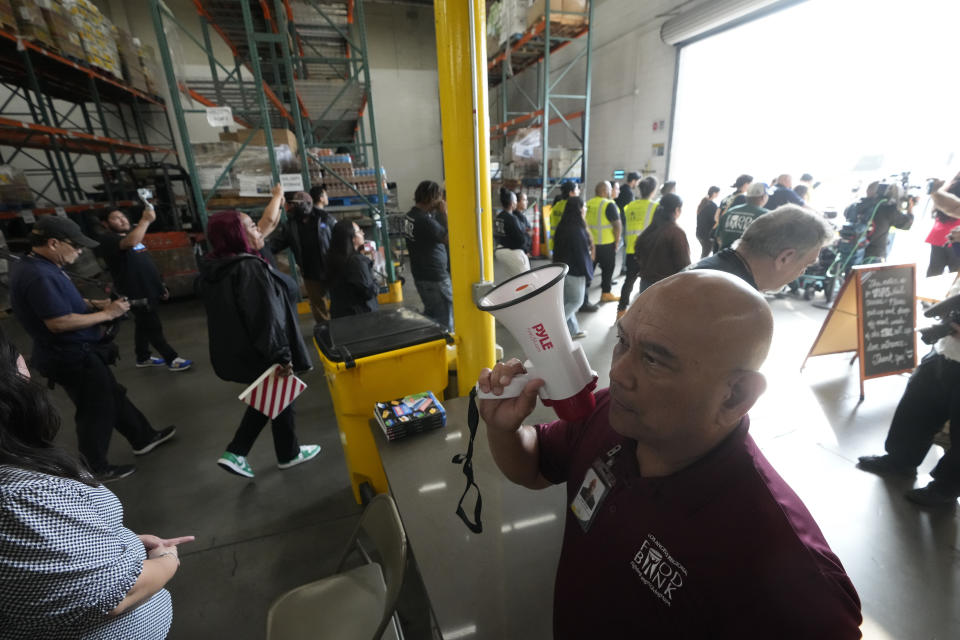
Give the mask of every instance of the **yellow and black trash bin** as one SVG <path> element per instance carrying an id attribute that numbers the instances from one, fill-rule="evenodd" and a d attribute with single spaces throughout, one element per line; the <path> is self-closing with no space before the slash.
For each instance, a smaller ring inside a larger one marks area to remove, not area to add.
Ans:
<path id="1" fill-rule="evenodd" d="M 316 326 L 314 337 L 331 394 L 355 499 L 360 502 L 369 488 L 374 493 L 388 492 L 388 486 L 378 451 L 370 429 L 375 403 L 430 390 L 441 401 L 448 377 L 446 346 L 452 339 L 446 330 L 422 315 L 405 308 L 399 308 L 340 318 Z"/>

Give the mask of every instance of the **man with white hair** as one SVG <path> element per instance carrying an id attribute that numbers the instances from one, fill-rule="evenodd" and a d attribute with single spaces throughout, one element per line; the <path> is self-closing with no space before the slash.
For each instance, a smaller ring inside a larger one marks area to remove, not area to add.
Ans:
<path id="1" fill-rule="evenodd" d="M 833 238 L 833 231 L 822 218 L 810 210 L 799 206 L 786 205 L 758 217 L 749 225 L 735 248 L 727 248 L 691 266 L 690 270 L 707 269 L 723 271 L 739 277 L 756 289 L 763 291 L 777 291 L 794 280 L 818 259 L 821 248 Z"/>

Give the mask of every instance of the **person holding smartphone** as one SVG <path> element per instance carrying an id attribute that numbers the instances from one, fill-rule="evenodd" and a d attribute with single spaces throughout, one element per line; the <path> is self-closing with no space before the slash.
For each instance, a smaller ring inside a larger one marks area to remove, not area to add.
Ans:
<path id="1" fill-rule="evenodd" d="M 103 228 L 96 253 L 104 260 L 111 275 L 117 293 L 140 303 L 132 305 L 130 311 L 134 320 L 134 334 L 136 366 L 140 368 L 163 366 L 174 372 L 186 371 L 192 367 L 193 362 L 179 356 L 177 352 L 166 340 L 158 311 L 159 302 L 169 299 L 169 293 L 156 266 L 143 241 L 150 226 L 156 219 L 156 212 L 149 200 L 149 191 L 141 190 L 144 207 L 137 225 L 132 225 L 128 216 L 119 209 L 107 212 L 100 220 Z M 152 345 L 160 355 L 152 355 L 150 349 Z"/>

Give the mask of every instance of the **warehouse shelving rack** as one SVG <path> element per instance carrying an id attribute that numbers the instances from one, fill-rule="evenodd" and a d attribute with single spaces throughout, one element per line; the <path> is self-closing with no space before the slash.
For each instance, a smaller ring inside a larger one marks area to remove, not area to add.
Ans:
<path id="1" fill-rule="evenodd" d="M 274 182 L 281 180 L 271 128 L 282 125 L 296 135 L 302 182 L 307 189 L 311 180 L 311 166 L 322 166 L 326 182 L 344 184 L 356 196 L 350 208 L 367 212 L 375 225 L 375 238 L 382 247 L 390 246 L 385 221 L 386 196 L 382 180 L 377 180 L 376 196 L 362 194 L 353 187 L 351 180 L 324 162 L 325 157 L 309 153 L 311 147 L 345 147 L 359 164 L 380 168 L 367 48 L 362 0 L 192 0 L 200 26 L 200 38 L 167 10 L 161 0 L 149 0 L 164 69 L 171 92 L 171 104 L 179 128 L 186 165 L 193 178 L 194 194 L 204 225 L 208 211 L 219 208 L 262 208 L 262 198 L 218 198 L 215 193 L 257 131 L 261 129 Z M 209 191 L 202 190 L 184 114 L 205 112 L 210 107 L 230 107 L 234 123 L 250 130 Z M 210 72 L 202 77 L 186 77 L 176 56 L 179 44 L 189 44 L 203 52 Z M 232 59 L 226 63 L 217 57 L 213 44 L 215 35 L 227 45 Z M 397 282 L 393 262 L 387 259 L 387 280 Z"/>
<path id="2" fill-rule="evenodd" d="M 524 32 L 508 41 L 495 53 L 488 53 L 488 82 L 491 89 L 500 88 L 490 112 L 497 115 L 499 121 L 491 125 L 491 141 L 503 140 L 503 146 L 521 128 L 541 128 L 541 164 L 538 178 L 524 179 L 524 183 L 539 186 L 541 202 L 547 202 L 550 194 L 565 179 L 585 180 L 586 176 L 589 139 L 592 46 L 590 25 L 593 19 L 593 0 L 589 1 L 586 13 L 555 11 L 547 0 L 543 17 Z M 556 124 L 568 129 L 581 146 L 581 155 L 557 175 L 549 175 L 549 131 Z M 563 79 L 576 77 L 575 70 L 583 59 L 582 90 L 575 93 L 559 93 L 554 90 Z M 518 81 L 525 72 L 535 73 L 537 90 L 532 98 Z M 563 65 L 555 65 L 552 56 L 567 46 L 577 47 L 576 52 Z M 564 21 L 564 16 L 575 16 L 580 24 L 569 24 Z M 581 168 L 580 175 L 570 175 L 579 161 Z M 581 126 L 575 127 L 573 122 L 578 120 Z"/>
<path id="3" fill-rule="evenodd" d="M 127 85 L 108 73 L 62 55 L 0 28 L 0 85 L 5 90 L 0 109 L 0 164 L 16 163 L 28 177 L 36 206 L 26 203 L 5 205 L 0 219 L 24 218 L 55 213 L 65 215 L 112 207 L 134 205 L 127 188 L 111 179 L 118 168 L 177 162 L 173 133 L 163 99 Z M 98 170 L 77 170 L 84 156 L 93 156 Z M 180 217 L 174 204 L 168 226 L 179 228 Z M 102 194 L 90 195 L 98 180 L 102 180 Z"/>

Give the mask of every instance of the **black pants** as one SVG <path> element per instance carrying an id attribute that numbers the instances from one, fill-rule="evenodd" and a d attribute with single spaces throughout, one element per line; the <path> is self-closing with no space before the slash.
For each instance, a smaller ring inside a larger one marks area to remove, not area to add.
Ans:
<path id="1" fill-rule="evenodd" d="M 616 258 L 616 243 L 610 243 L 596 246 L 594 268 L 599 264 L 601 271 L 601 289 L 602 293 L 610 293 L 612 288 L 612 281 Z"/>
<path id="2" fill-rule="evenodd" d="M 618 310 L 625 310 L 628 308 L 633 289 L 636 281 L 639 276 L 639 266 L 635 259 L 635 254 L 627 254 L 625 261 L 626 273 L 620 294 L 620 299 L 618 305 Z"/>
<path id="3" fill-rule="evenodd" d="M 941 459 L 931 473 L 935 479 L 953 489 L 960 490 L 960 362 L 950 360 L 939 354 L 927 355 L 912 375 L 895 412 L 885 445 L 886 452 L 898 462 L 906 466 L 918 466 L 924 458 L 936 433 L 940 431 L 948 419 L 951 423 L 951 448 Z"/>
<path id="4" fill-rule="evenodd" d="M 299 447 L 294 428 L 295 416 L 294 402 L 272 420 L 272 433 L 277 460 L 281 463 L 288 462 L 299 455 Z M 268 421 L 267 416 L 252 407 L 248 407 L 235 434 L 233 439 L 227 447 L 228 452 L 241 456 L 247 456 L 258 436 Z"/>
<path id="5" fill-rule="evenodd" d="M 960 271 L 960 256 L 954 251 L 953 247 L 947 246 L 947 247 L 931 245 L 930 259 L 926 277 L 941 275 L 945 266 L 950 273 Z"/>
<path id="6" fill-rule="evenodd" d="M 148 308 L 130 308 L 133 315 L 134 323 L 135 354 L 137 361 L 146 361 L 150 356 L 150 346 L 152 345 L 169 365 L 178 356 L 177 352 L 167 343 L 163 333 L 163 328 L 157 311 L 152 302 Z"/>
<path id="7" fill-rule="evenodd" d="M 701 259 L 705 258 L 709 256 L 713 249 L 713 239 L 708 236 L 704 237 L 697 236 L 697 239 L 701 246 L 701 253 L 700 257 Z"/>
<path id="8" fill-rule="evenodd" d="M 44 374 L 54 382 L 62 386 L 76 407 L 75 418 L 79 450 L 94 473 L 100 472 L 108 465 L 107 453 L 114 428 L 123 435 L 135 450 L 148 444 L 157 433 L 146 418 L 128 399 L 125 388 L 117 382 L 110 369 L 95 353 L 85 353 L 79 361 L 69 365 L 54 366 Z"/>

